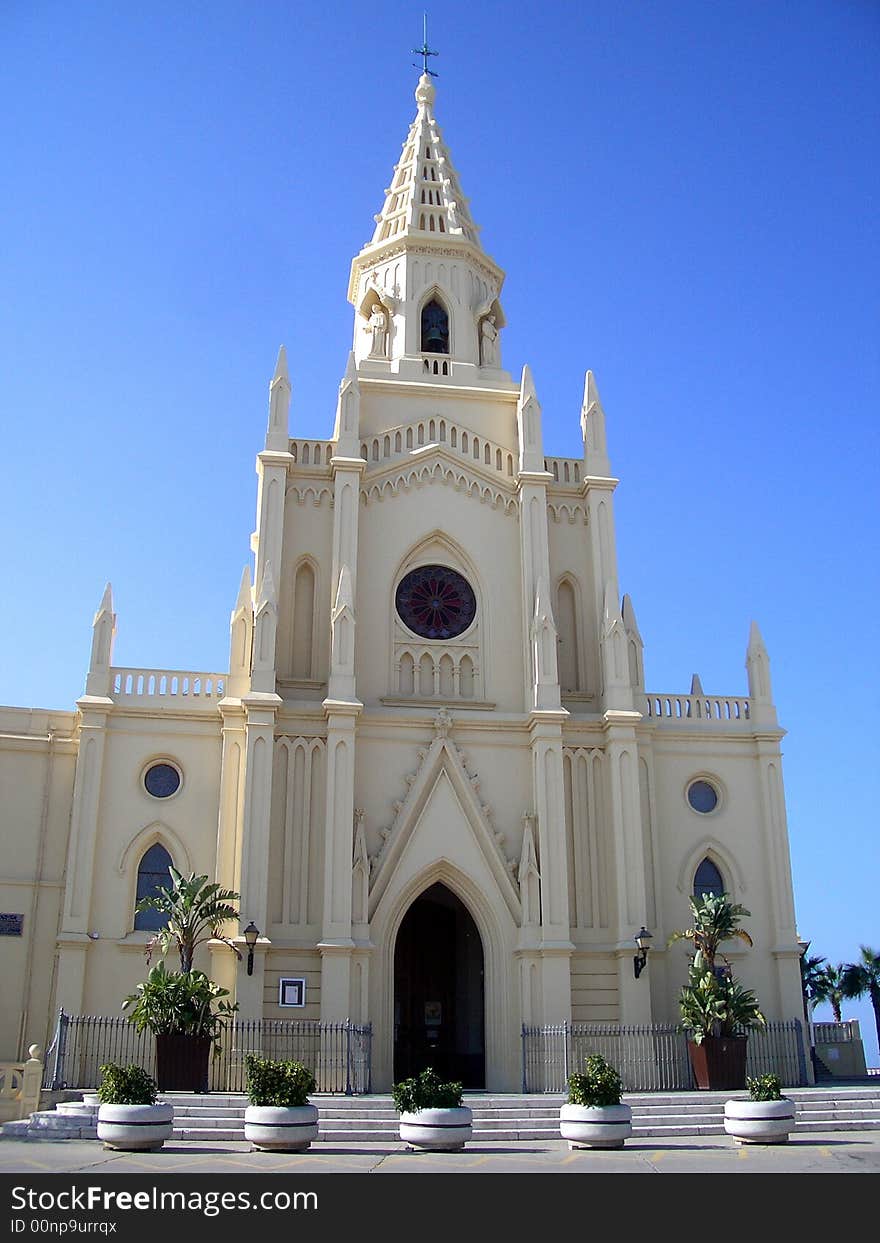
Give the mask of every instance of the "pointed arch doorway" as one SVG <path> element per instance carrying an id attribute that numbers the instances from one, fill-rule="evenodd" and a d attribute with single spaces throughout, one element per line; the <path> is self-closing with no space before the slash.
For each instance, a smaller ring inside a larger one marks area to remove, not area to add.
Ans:
<path id="1" fill-rule="evenodd" d="M 397 932 L 394 957 L 394 1081 L 399 1081 L 432 1066 L 442 1078 L 462 1081 L 466 1089 L 485 1087 L 485 1034 L 484 959 L 482 941 L 476 925 L 465 904 L 449 889 L 438 881 L 412 902 Z"/>

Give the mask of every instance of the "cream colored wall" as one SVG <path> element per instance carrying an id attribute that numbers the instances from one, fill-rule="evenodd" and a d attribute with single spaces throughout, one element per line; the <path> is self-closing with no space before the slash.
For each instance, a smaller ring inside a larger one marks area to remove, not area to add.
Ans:
<path id="1" fill-rule="evenodd" d="M 53 1003 L 55 943 L 63 894 L 65 858 L 75 766 L 75 714 L 3 707 L 0 711 L 0 806 L 2 810 L 2 865 L 0 869 L 0 911 L 23 915 L 22 937 L 0 937 L 0 975 L 3 981 L 3 1004 L 0 1008 L 0 1057 L 10 1059 L 22 1056 L 30 1043 L 37 1042 L 45 1049 L 54 1024 Z"/>
<path id="2" fill-rule="evenodd" d="M 432 715 L 420 714 L 407 722 L 397 713 L 366 713 L 359 728 L 355 786 L 357 806 L 364 810 L 368 849 L 372 855 L 382 847 L 381 829 L 390 827 L 396 815 L 394 804 L 403 800 L 409 788 L 407 778 L 420 769 L 419 750 L 429 747 L 434 735 Z M 479 776 L 479 801 L 491 809 L 492 823 L 505 837 L 504 850 L 507 855 L 518 860 L 521 847 L 523 812 L 529 810 L 532 802 L 530 760 L 527 734 L 520 726 L 497 731 L 489 725 L 475 725 L 462 714 L 454 733 L 455 741 L 467 757 L 469 771 Z"/>
<path id="3" fill-rule="evenodd" d="M 518 517 L 440 483 L 434 482 L 361 506 L 359 527 L 357 641 L 358 695 L 366 705 L 398 692 L 391 679 L 394 588 L 403 566 L 438 559 L 452 563 L 469 570 L 478 597 L 485 698 L 502 711 L 523 711 L 522 651 L 522 607 Z M 444 533 L 425 545 L 433 533 Z"/>
<path id="4" fill-rule="evenodd" d="M 429 423 L 430 419 L 445 420 L 448 426 L 447 443 L 451 449 L 451 427 L 464 428 L 470 435 L 485 438 L 514 454 L 514 470 L 517 446 L 516 427 L 516 408 L 519 385 L 483 394 L 478 388 L 462 390 L 436 382 L 415 381 L 411 382 L 363 377 L 361 388 L 360 439 L 371 443 L 367 461 L 372 463 L 372 437 L 383 437 L 387 429 Z M 425 443 L 429 439 L 425 426 Z"/>
<path id="5" fill-rule="evenodd" d="M 658 918 L 650 969 L 660 976 L 660 960 L 665 957 L 664 984 L 655 1000 L 659 1020 L 677 1019 L 676 999 L 687 974 L 687 947 L 682 943 L 663 949 L 670 931 L 690 926 L 689 900 L 695 868 L 707 853 L 717 865 L 731 897 L 752 912 L 742 925 L 755 942 L 752 950 L 734 941 L 723 949 L 744 985 L 754 990 L 768 1019 L 798 1018 L 799 969 L 790 936 L 775 914 L 778 899 L 771 880 L 768 836 L 760 788 L 760 772 L 752 739 L 721 738 L 696 731 L 684 737 L 673 738 L 658 730 L 651 747 L 655 780 L 656 850 L 660 883 Z M 722 792 L 720 806 L 709 815 L 692 811 L 685 797 L 689 781 L 701 776 L 709 778 Z M 788 952 L 781 956 L 774 953 L 781 948 Z"/>
<path id="6" fill-rule="evenodd" d="M 186 874 L 191 871 L 214 878 L 217 831 L 220 750 L 219 717 L 202 720 L 170 716 L 159 717 L 115 711 L 110 714 L 98 816 L 94 874 L 88 920 L 91 941 L 87 948 L 82 1010 L 89 1014 L 117 1014 L 123 998 L 148 971 L 142 950 L 149 934 L 133 931 L 138 866 L 144 853 L 157 840 L 170 852 L 176 867 Z M 158 760 L 172 760 L 183 772 L 181 789 L 169 799 L 154 799 L 143 788 L 142 777 L 147 765 Z M 195 964 L 206 971 L 211 962 L 205 949 Z M 178 965 L 173 955 L 169 963 L 176 969 Z"/>

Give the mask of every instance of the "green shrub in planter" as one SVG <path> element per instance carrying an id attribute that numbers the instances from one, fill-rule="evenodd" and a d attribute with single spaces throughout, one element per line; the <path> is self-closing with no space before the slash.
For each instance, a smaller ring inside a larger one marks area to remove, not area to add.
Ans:
<path id="1" fill-rule="evenodd" d="M 568 1080 L 568 1103 L 589 1107 L 620 1105 L 622 1092 L 622 1081 L 616 1070 L 599 1054 L 587 1056 L 584 1072 L 572 1074 Z"/>
<path id="2" fill-rule="evenodd" d="M 621 1148 L 632 1132 L 632 1120 L 631 1107 L 621 1101 L 623 1084 L 618 1073 L 599 1053 L 586 1057 L 584 1072 L 572 1074 L 568 1080 L 568 1101 L 560 1108 L 560 1135 L 568 1141 L 570 1148 Z"/>
<path id="3" fill-rule="evenodd" d="M 124 1151 L 154 1151 L 160 1149 L 173 1132 L 173 1106 L 167 1102 L 157 1103 L 157 1085 L 145 1069 L 137 1065 L 124 1066 L 110 1063 L 101 1066 L 102 1080 L 98 1090 L 99 1106 L 97 1120 L 97 1136 L 109 1149 Z"/>
<path id="4" fill-rule="evenodd" d="M 316 1076 L 303 1064 L 294 1060 L 276 1061 L 248 1053 L 246 1060 L 247 1096 L 253 1106 L 298 1107 L 307 1105 L 309 1094 L 316 1089 Z"/>
<path id="5" fill-rule="evenodd" d="M 781 1088 L 781 1080 L 777 1075 L 770 1073 L 758 1077 L 750 1078 L 746 1081 L 750 1100 L 755 1102 L 778 1101 L 783 1099 Z"/>
<path id="6" fill-rule="evenodd" d="M 453 1108 L 461 1107 L 463 1102 L 463 1084 L 455 1081 L 443 1082 L 432 1068 L 427 1068 L 417 1076 L 393 1085 L 391 1093 L 395 1108 L 400 1113 L 416 1113 L 424 1109 Z"/>
<path id="7" fill-rule="evenodd" d="M 103 1077 L 97 1093 L 100 1104 L 135 1105 L 153 1105 L 157 1098 L 157 1084 L 144 1068 L 133 1064 L 126 1067 L 116 1064 L 106 1064 L 99 1067 Z"/>

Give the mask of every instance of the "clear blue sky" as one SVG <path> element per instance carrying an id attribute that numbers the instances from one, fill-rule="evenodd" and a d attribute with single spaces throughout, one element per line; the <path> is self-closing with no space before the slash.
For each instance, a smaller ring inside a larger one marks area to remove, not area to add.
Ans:
<path id="1" fill-rule="evenodd" d="M 880 7 L 875 0 L 682 0 L 520 4 L 450 0 L 428 18 L 440 76 L 436 111 L 488 250 L 506 270 L 504 361 L 514 374 L 529 361 L 544 408 L 547 452 L 577 455 L 583 371 L 595 370 L 608 418 L 622 587 L 632 593 L 645 643 L 648 688 L 683 692 L 697 670 L 708 692 L 745 693 L 744 652 L 752 616 L 765 633 L 785 740 L 785 775 L 800 934 L 832 961 L 854 958 L 862 941 L 880 947 L 878 888 L 877 466 L 880 405 L 878 224 Z M 265 430 L 267 387 L 280 341 L 290 352 L 293 434 L 328 436 L 352 330 L 346 291 L 350 259 L 369 237 L 414 110 L 411 48 L 421 41 L 422 5 L 151 0 L 146 6 L 85 0 L 5 0 L 0 6 L 4 185 L 0 299 L 0 400 L 3 508 L 7 519 L 0 702 L 69 709 L 83 688 L 92 616 L 109 578 L 119 614 L 116 664 L 218 670 L 227 666 L 227 627 L 255 516 L 254 460 Z M 845 1007 L 862 1020 L 871 1062 L 880 1063 L 868 1005 Z"/>

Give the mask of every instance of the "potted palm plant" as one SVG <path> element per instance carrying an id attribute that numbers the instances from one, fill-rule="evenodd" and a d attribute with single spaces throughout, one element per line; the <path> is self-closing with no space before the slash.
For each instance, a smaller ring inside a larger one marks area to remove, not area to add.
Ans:
<path id="1" fill-rule="evenodd" d="M 569 1148 L 622 1148 L 626 1139 L 632 1134 L 632 1116 L 630 1106 L 622 1102 L 622 1082 L 618 1073 L 601 1055 L 593 1054 L 586 1058 L 584 1073 L 573 1073 L 568 1079 L 568 1101 L 560 1109 L 560 1135 L 569 1142 Z"/>
<path id="2" fill-rule="evenodd" d="M 765 1028 L 766 1022 L 753 992 L 743 987 L 733 975 L 728 964 L 717 966 L 720 943 L 736 938 L 751 946 L 752 938 L 739 925 L 740 918 L 751 915 L 744 907 L 731 901 L 727 895 L 706 894 L 690 900 L 693 927 L 671 933 L 669 944 L 685 938 L 694 944 L 694 953 L 689 965 L 688 982 L 682 989 L 679 1000 L 682 1023 L 689 1032 L 688 1049 L 694 1078 L 699 1089 L 728 1090 L 746 1087 L 746 1049 L 748 1032 Z"/>
<path id="3" fill-rule="evenodd" d="M 123 1011 L 130 1008 L 129 1019 L 139 1031 L 148 1030 L 155 1036 L 157 1074 L 160 1090 L 204 1092 L 209 1091 L 209 1065 L 212 1046 L 219 1053 L 219 1040 L 238 1005 L 227 1001 L 228 991 L 212 981 L 202 971 L 170 972 L 160 962 L 122 1003 Z"/>
<path id="4" fill-rule="evenodd" d="M 245 1138 L 260 1150 L 302 1152 L 318 1137 L 318 1108 L 307 1099 L 317 1086 L 315 1076 L 305 1065 L 296 1061 L 276 1061 L 248 1053 L 246 1060 L 246 1084 L 249 1104 L 245 1112 Z"/>
<path id="5" fill-rule="evenodd" d="M 399 1136 L 410 1147 L 431 1150 L 455 1150 L 463 1148 L 472 1135 L 472 1110 L 463 1104 L 463 1087 L 461 1083 L 442 1081 L 432 1068 L 427 1068 L 415 1077 L 402 1081 L 392 1086 L 392 1098 L 399 1115 Z"/>
<path id="6" fill-rule="evenodd" d="M 123 1003 L 123 1010 L 132 1007 L 129 1017 L 139 1030 L 151 1030 L 156 1036 L 157 1075 L 160 1089 L 207 1092 L 210 1054 L 237 1006 L 225 1000 L 230 994 L 193 966 L 197 948 L 211 940 L 223 941 L 240 958 L 240 952 L 222 930 L 228 921 L 240 918 L 233 904 L 240 895 L 193 873 L 186 877 L 171 865 L 169 869 L 170 885 L 141 900 L 135 908 L 136 913 L 155 909 L 165 920 L 149 940 L 145 950 L 148 962 L 157 949 L 163 958 L 174 948 L 180 961 L 180 972 L 166 971 L 162 961 Z"/>
<path id="7" fill-rule="evenodd" d="M 142 1067 L 133 1064 L 125 1067 L 109 1063 L 101 1066 L 102 1080 L 97 1093 L 99 1104 L 97 1123 L 98 1138 L 110 1149 L 125 1151 L 156 1151 L 172 1136 L 173 1108 L 171 1104 L 157 1101 L 157 1084 Z"/>
<path id="8" fill-rule="evenodd" d="M 782 1095 L 780 1078 L 774 1074 L 766 1074 L 759 1077 L 747 1079 L 748 1099 L 730 1099 L 725 1104 L 724 1127 L 726 1133 L 732 1136 L 740 1143 L 752 1143 L 773 1144 L 786 1142 L 795 1125 L 795 1114 L 794 1101 Z"/>

